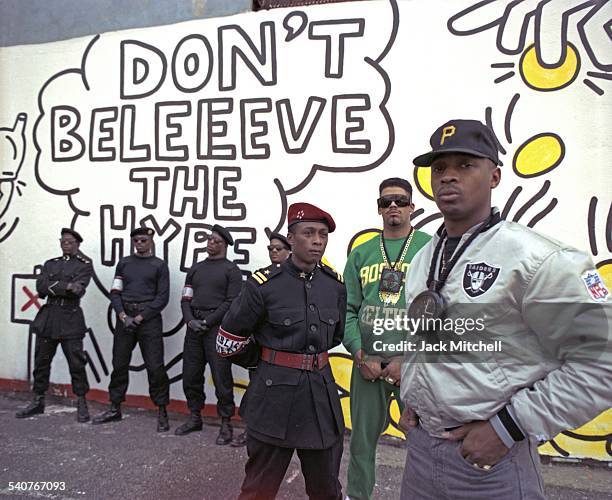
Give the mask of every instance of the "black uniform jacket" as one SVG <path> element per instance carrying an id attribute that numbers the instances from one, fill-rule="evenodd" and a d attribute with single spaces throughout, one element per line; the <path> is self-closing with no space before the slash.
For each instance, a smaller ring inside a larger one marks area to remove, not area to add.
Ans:
<path id="1" fill-rule="evenodd" d="M 59 339 L 83 338 L 87 329 L 82 311 L 79 305 L 79 299 L 83 296 L 93 274 L 93 268 L 90 260 L 82 254 L 71 256 L 58 257 L 45 262 L 42 272 L 38 277 L 36 283 L 37 292 L 40 298 L 47 298 L 48 303 L 42 306 L 30 326 L 30 331 L 41 336 Z M 77 293 L 65 289 L 70 282 L 74 283 L 79 282 L 83 288 Z"/>
<path id="2" fill-rule="evenodd" d="M 219 325 L 232 302 L 240 292 L 242 287 L 242 273 L 236 264 L 225 258 L 223 259 L 207 259 L 194 265 L 187 274 L 181 300 L 181 307 L 184 321 L 187 325 L 191 320 L 195 319 L 194 310 L 205 313 L 197 315 L 197 319 L 206 319 L 208 327 L 213 328 Z"/>
<path id="3" fill-rule="evenodd" d="M 135 255 L 131 255 L 122 258 L 117 265 L 113 282 L 110 293 L 111 303 L 117 315 L 125 311 L 125 303 L 135 303 L 143 305 L 137 312 L 147 321 L 160 314 L 169 302 L 169 269 L 165 261 L 153 255 L 143 257 Z M 126 312 L 130 315 L 134 314 L 133 310 Z"/>
<path id="4" fill-rule="evenodd" d="M 259 346 L 286 352 L 310 354 L 322 353 L 340 344 L 343 338 L 346 307 L 346 290 L 340 276 L 328 266 L 319 266 L 309 275 L 304 273 L 288 259 L 283 264 L 258 270 L 247 281 L 245 287 L 230 308 L 222 323 L 217 342 L 224 342 L 223 335 L 246 339 L 252 334 Z M 275 365 L 260 360 L 248 389 L 247 420 L 250 434 L 258 440 L 277 446 L 295 448 L 324 449 L 333 445 L 344 433 L 344 422 L 337 388 L 329 363 L 321 369 L 309 371 Z"/>

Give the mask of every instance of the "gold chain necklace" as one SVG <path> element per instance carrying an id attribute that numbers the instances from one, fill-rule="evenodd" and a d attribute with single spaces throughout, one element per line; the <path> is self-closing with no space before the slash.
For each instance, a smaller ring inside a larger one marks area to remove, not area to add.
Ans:
<path id="1" fill-rule="evenodd" d="M 382 231 L 380 235 L 380 248 L 384 264 L 383 273 L 381 273 L 381 279 L 385 269 L 387 269 L 400 275 L 403 282 L 403 273 L 401 271 L 401 267 L 408 249 L 410 246 L 414 233 L 414 228 L 411 228 L 411 231 L 404 243 L 402 251 L 398 259 L 392 265 L 389 263 L 384 243 L 384 236 Z M 383 291 L 379 289 L 379 299 L 385 304 L 396 304 L 399 300 L 403 287 L 403 283 L 402 283 L 397 292 Z M 396 271 L 396 266 L 397 268 L 400 271 Z"/>

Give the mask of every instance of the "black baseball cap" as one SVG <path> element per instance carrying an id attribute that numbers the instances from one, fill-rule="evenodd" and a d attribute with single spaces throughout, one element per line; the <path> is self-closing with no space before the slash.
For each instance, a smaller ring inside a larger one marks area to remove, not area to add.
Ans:
<path id="1" fill-rule="evenodd" d="M 430 166 L 437 156 L 444 153 L 464 153 L 483 158 L 488 158 L 497 165 L 503 165 L 499 159 L 497 141 L 493 132 L 489 127 L 477 120 L 465 120 L 457 119 L 449 121 L 438 128 L 430 138 L 431 151 L 414 158 L 413 163 L 417 166 Z"/>

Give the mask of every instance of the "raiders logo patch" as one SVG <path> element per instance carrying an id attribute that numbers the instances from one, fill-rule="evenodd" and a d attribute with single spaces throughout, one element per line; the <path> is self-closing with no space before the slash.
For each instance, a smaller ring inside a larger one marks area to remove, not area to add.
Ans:
<path id="1" fill-rule="evenodd" d="M 498 277 L 501 268 L 493 267 L 483 262 L 473 264 L 471 263 L 467 264 L 464 270 L 463 279 L 463 287 L 464 291 L 468 296 L 473 298 L 481 296 L 489 290 L 495 282 Z"/>
<path id="2" fill-rule="evenodd" d="M 610 294 L 598 272 L 595 269 L 584 272 L 581 277 L 587 289 L 587 291 L 593 300 L 597 302 L 605 302 Z"/>

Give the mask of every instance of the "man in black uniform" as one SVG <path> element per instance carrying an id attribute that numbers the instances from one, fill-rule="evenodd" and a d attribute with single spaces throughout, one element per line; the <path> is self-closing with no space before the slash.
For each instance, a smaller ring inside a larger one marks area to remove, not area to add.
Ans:
<path id="1" fill-rule="evenodd" d="M 79 253 L 79 246 L 83 240 L 79 233 L 68 228 L 62 228 L 60 243 L 63 256 L 46 261 L 36 283 L 37 292 L 40 298 L 47 298 L 47 302 L 40 310 L 29 328 L 36 336 L 34 368 L 33 401 L 25 408 L 17 412 L 16 418 L 24 418 L 45 412 L 45 393 L 48 389 L 51 365 L 59 343 L 68 362 L 72 383 L 73 393 L 77 395 L 77 422 L 86 422 L 90 419 L 85 395 L 90 390 L 85 369 L 86 359 L 83 349 L 83 340 L 87 328 L 85 324 L 83 313 L 79 304 L 93 273 L 91 261 Z"/>
<path id="2" fill-rule="evenodd" d="M 329 214 L 308 203 L 297 203 L 288 208 L 289 242 L 294 253 L 278 267 L 273 265 L 253 273 L 241 294 L 233 303 L 220 328 L 217 339 L 217 351 L 223 356 L 241 356 L 255 345 L 248 340 L 251 333 L 260 347 L 260 360 L 248 390 L 247 419 L 248 424 L 246 477 L 242 485 L 241 499 L 271 499 L 275 497 L 295 449 L 300 459 L 308 496 L 312 499 L 341 499 L 341 487 L 338 477 L 343 444 L 344 423 L 338 392 L 329 363 L 327 351 L 340 343 L 343 337 L 346 306 L 346 291 L 339 275 L 330 268 L 320 263 L 327 243 L 328 233 L 334 231 L 335 223 Z"/>
<path id="3" fill-rule="evenodd" d="M 269 244 L 267 248 L 268 250 L 270 260 L 272 264 L 280 265 L 283 262 L 288 258 L 291 252 L 291 247 L 287 239 L 282 235 L 278 233 L 271 233 L 269 237 Z"/>
<path id="4" fill-rule="evenodd" d="M 269 244 L 267 248 L 272 266 L 279 267 L 281 263 L 285 261 L 289 256 L 291 252 L 291 247 L 286 237 L 279 233 L 273 232 L 269 236 Z M 246 428 L 243 432 L 234 437 L 230 445 L 237 448 L 247 444 L 247 431 Z M 246 412 L 247 398 L 245 393 L 242 398 L 239 410 L 239 414 L 246 426 Z M 243 366 L 248 369 L 249 376 L 249 380 L 253 380 L 252 379 L 255 368 L 247 365 Z"/>
<path id="5" fill-rule="evenodd" d="M 122 419 L 120 404 L 124 401 L 129 381 L 129 365 L 134 347 L 139 344 L 148 376 L 150 397 L 159 408 L 157 432 L 169 431 L 169 425 L 166 406 L 169 402 L 169 382 L 164 363 L 163 329 L 161 312 L 169 301 L 169 271 L 166 263 L 153 255 L 153 229 L 141 227 L 131 231 L 132 242 L 136 251 L 134 255 L 122 258 L 118 263 L 111 291 L 111 302 L 118 318 L 113 343 L 113 369 L 109 386 L 110 410 L 94 418 L 93 424 L 100 424 Z"/>
<path id="6" fill-rule="evenodd" d="M 189 409 L 191 413 L 188 421 L 176 429 L 175 434 L 182 435 L 202 429 L 201 410 L 205 403 L 204 380 L 204 372 L 206 364 L 210 365 L 217 401 L 217 412 L 221 419 L 221 428 L 216 441 L 218 445 L 228 444 L 232 439 L 232 429 L 230 420 L 234 413 L 233 380 L 230 361 L 218 355 L 215 348 L 217 331 L 223 317 L 229 308 L 233 300 L 240 292 L 242 284 L 242 276 L 238 266 L 226 258 L 228 245 L 233 245 L 233 239 L 229 231 L 218 225 L 214 225 L 207 243 L 207 258 L 203 261 L 195 264 L 187 274 L 181 300 L 181 305 L 184 321 L 187 325 L 183 355 L 183 387 Z"/>

